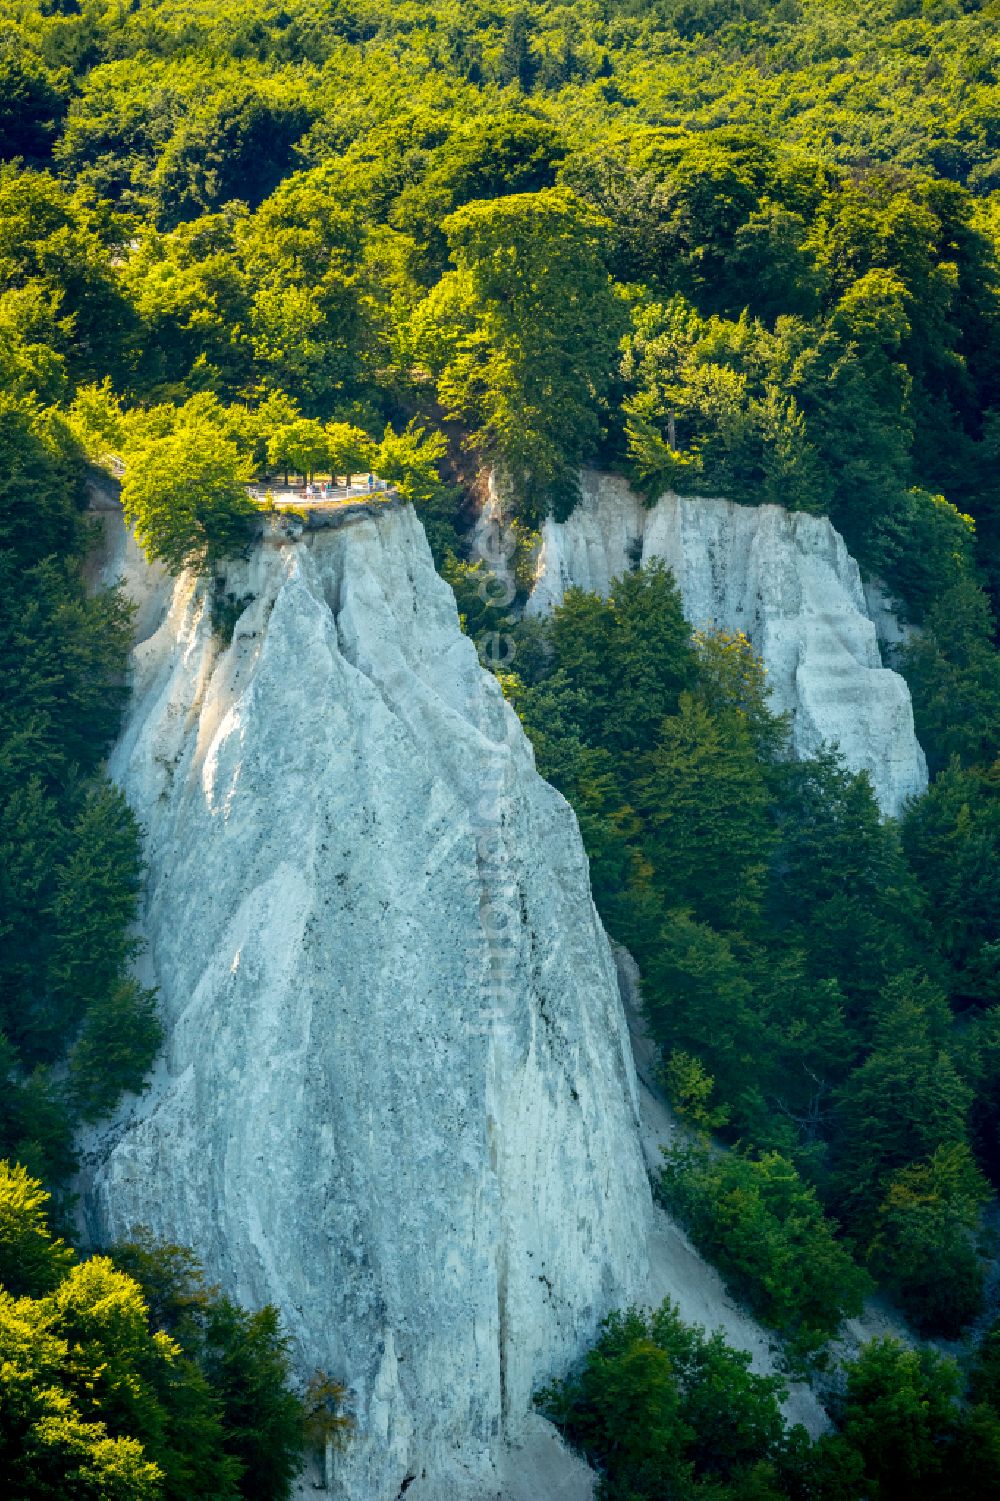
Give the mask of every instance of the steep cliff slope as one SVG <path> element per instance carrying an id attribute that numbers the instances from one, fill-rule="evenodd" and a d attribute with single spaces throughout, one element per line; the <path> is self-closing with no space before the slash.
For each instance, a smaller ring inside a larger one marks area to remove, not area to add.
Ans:
<path id="1" fill-rule="evenodd" d="M 638 563 L 662 558 L 675 575 L 691 625 L 744 632 L 765 660 L 774 708 L 791 713 L 793 745 L 799 756 L 814 754 L 824 742 L 838 744 L 850 768 L 868 771 L 883 811 L 896 814 L 907 797 L 926 787 L 926 762 L 915 736 L 909 692 L 901 676 L 883 666 L 859 571 L 839 535 L 826 519 L 771 506 L 747 507 L 720 500 L 665 496 L 648 510 L 620 477 L 585 472 L 582 500 L 566 522 L 545 521 L 536 585 L 527 609 L 537 614 L 551 609 L 570 585 L 606 594 L 612 579 Z"/>
<path id="2" fill-rule="evenodd" d="M 538 775 L 520 726 L 459 627 L 452 593 L 435 573 L 423 531 L 410 508 L 385 506 L 337 528 L 289 536 L 274 529 L 225 578 L 225 590 L 247 603 L 227 649 L 212 634 L 206 589 L 188 577 L 172 583 L 128 563 L 124 536 L 105 567 L 142 596 L 131 714 L 110 766 L 145 825 L 149 874 L 144 921 L 146 978 L 160 986 L 168 1039 L 151 1088 L 89 1143 L 83 1210 L 95 1237 L 125 1236 L 139 1224 L 196 1246 L 212 1274 L 248 1303 L 278 1302 L 305 1370 L 321 1366 L 352 1386 L 359 1431 L 340 1468 L 339 1495 L 365 1501 L 421 1501 L 498 1494 L 504 1437 L 518 1437 L 535 1386 L 579 1352 L 607 1308 L 635 1296 L 645 1282 L 649 1195 L 637 1125 L 635 1079 L 611 953 L 591 900 L 585 859 L 572 810 Z"/>

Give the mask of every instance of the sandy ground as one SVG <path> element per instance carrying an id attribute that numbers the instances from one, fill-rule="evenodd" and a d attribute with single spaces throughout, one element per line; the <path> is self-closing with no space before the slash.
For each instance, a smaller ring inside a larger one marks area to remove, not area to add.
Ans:
<path id="1" fill-rule="evenodd" d="M 531 1413 L 526 1419 L 522 1442 L 511 1446 L 500 1458 L 501 1471 L 488 1489 L 475 1497 L 475 1501 L 593 1501 L 596 1476 L 582 1460 L 567 1449 L 555 1428 L 537 1414 Z M 320 1487 L 318 1471 L 311 1471 L 299 1478 L 294 1494 L 295 1501 L 315 1501 L 319 1497 L 333 1495 Z M 406 1486 L 405 1501 L 440 1501 L 440 1496 L 431 1494 L 426 1483 L 416 1480 Z"/>
<path id="2" fill-rule="evenodd" d="M 592 1501 L 596 1478 L 585 1462 L 566 1448 L 555 1428 L 535 1413 L 529 1419 L 524 1443 L 509 1450 L 507 1456 L 507 1471 L 503 1478 L 502 1501 Z"/>

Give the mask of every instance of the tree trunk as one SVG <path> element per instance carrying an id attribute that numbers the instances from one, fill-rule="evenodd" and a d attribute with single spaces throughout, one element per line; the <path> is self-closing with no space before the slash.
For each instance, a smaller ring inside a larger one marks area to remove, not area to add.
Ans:
<path id="1" fill-rule="evenodd" d="M 323 1481 L 324 1489 L 331 1491 L 333 1486 L 333 1469 L 334 1441 L 332 1433 L 325 1437 L 323 1467 Z"/>

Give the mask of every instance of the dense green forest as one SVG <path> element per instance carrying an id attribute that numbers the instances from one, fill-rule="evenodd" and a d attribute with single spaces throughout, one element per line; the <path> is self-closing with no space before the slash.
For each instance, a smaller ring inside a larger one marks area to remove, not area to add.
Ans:
<path id="1" fill-rule="evenodd" d="M 18 1495 L 119 1496 L 284 1495 L 292 1468 L 285 1346 L 269 1311 L 248 1315 L 215 1295 L 177 1248 L 135 1247 L 79 1262 L 46 1229 L 42 1179 L 65 1226 L 76 1129 L 140 1086 L 161 1041 L 155 999 L 131 978 L 141 861 L 135 820 L 101 769 L 122 708 L 131 610 L 120 593 L 85 588 L 87 466 L 124 462 L 123 501 L 150 556 L 197 567 L 242 543 L 250 475 L 377 469 L 415 503 L 471 634 L 508 628 L 508 615 L 485 604 L 466 541 L 476 471 L 491 463 L 505 479 L 525 547 L 543 514 L 572 509 L 581 462 L 622 470 L 650 500 L 666 489 L 829 514 L 864 568 L 882 577 L 918 631 L 901 654 L 933 783 L 898 822 L 881 819 L 869 785 L 830 755 L 793 764 L 754 657 L 740 637 L 690 637 L 671 578 L 655 568 L 618 579 L 609 601 L 571 593 L 550 622 L 518 624 L 505 688 L 533 740 L 540 767 L 577 809 L 604 923 L 637 957 L 665 1084 L 692 1140 L 665 1163 L 659 1193 L 796 1362 L 822 1363 L 827 1341 L 877 1284 L 923 1335 L 954 1337 L 989 1324 L 983 1213 L 1000 1183 L 1000 670 L 994 636 L 1000 581 L 1000 37 L 997 5 L 943 0 L 586 0 L 586 4 L 237 0 L 0 0 L 0 1074 L 0 1153 L 14 1163 L 0 1185 L 0 1326 L 2 1442 L 39 1442 Z M 998 1328 L 960 1371 L 936 1354 L 876 1343 L 834 1377 L 836 1434 L 814 1446 L 782 1430 L 772 1389 L 665 1313 L 613 1320 L 581 1373 L 545 1396 L 546 1407 L 601 1468 L 608 1497 L 984 1496 L 1000 1471 Z M 106 1387 L 64 1354 L 85 1322 L 94 1363 L 121 1361 Z M 270 1422 L 280 1463 L 269 1472 L 246 1435 Z M 256 1397 L 233 1390 L 233 1362 L 262 1373 Z"/>

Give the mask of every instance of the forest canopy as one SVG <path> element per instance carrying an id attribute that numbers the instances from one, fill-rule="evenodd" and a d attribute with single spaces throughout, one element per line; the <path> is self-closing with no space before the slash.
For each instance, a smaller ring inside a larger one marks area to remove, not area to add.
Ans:
<path id="1" fill-rule="evenodd" d="M 698 1 L 600 5 L 290 5 L 5 0 L 8 112 L 0 115 L 0 155 L 10 163 L 0 187 L 0 353 L 23 389 L 62 403 L 82 381 L 107 379 L 125 406 L 176 406 L 207 392 L 222 404 L 227 439 L 261 405 L 285 393 L 308 418 L 357 424 L 377 441 L 386 427 L 453 418 L 449 439 L 507 470 L 526 518 L 571 506 L 581 460 L 624 466 L 651 496 L 666 487 L 754 502 L 770 498 L 830 515 L 863 563 L 884 573 L 916 619 L 942 594 L 998 577 L 997 92 L 997 38 L 992 6 Z M 262 458 L 244 433 L 243 457 Z"/>
<path id="2" fill-rule="evenodd" d="M 656 1191 L 796 1361 L 813 1363 L 876 1282 L 921 1334 L 956 1337 L 982 1316 L 982 1210 L 1000 1183 L 1000 754 L 1000 33 L 996 0 L 498 0 L 225 0 L 0 0 L 0 1156 L 0 1215 L 22 1216 L 0 1309 L 12 1371 L 37 1347 L 44 1381 L 25 1376 L 17 1419 L 42 1479 L 84 1495 L 146 1495 L 285 1493 L 293 1461 L 283 1341 L 269 1311 L 248 1315 L 207 1289 L 183 1250 L 140 1244 L 81 1262 L 45 1223 L 67 1213 L 77 1130 L 141 1087 L 162 1040 L 155 996 L 133 978 L 142 869 L 138 827 L 103 765 L 123 709 L 131 611 L 120 590 L 88 588 L 88 487 L 119 475 L 124 507 L 148 553 L 172 569 L 212 567 L 246 542 L 250 478 L 377 471 L 416 507 L 469 632 L 486 642 L 510 617 L 487 600 L 467 543 L 477 476 L 492 466 L 514 511 L 516 585 L 523 600 L 539 523 L 574 507 L 582 464 L 622 471 L 650 504 L 666 490 L 827 514 L 913 631 L 899 653 L 933 780 L 897 821 L 882 819 L 869 785 L 829 752 L 797 764 L 768 702 L 762 666 L 743 637 L 690 633 L 673 580 L 659 568 L 630 570 L 604 600 L 571 591 L 549 621 L 519 624 L 504 686 L 534 744 L 538 766 L 575 807 L 603 922 L 640 962 L 647 1019 L 689 1146 L 666 1161 Z M 613 1319 L 581 1369 L 545 1396 L 549 1411 L 602 1470 L 606 1496 L 976 1496 L 969 1454 L 997 1455 L 997 1329 L 987 1333 L 970 1388 L 936 1356 L 877 1341 L 844 1374 L 834 1434 L 812 1446 L 780 1425 L 777 1389 L 664 1312 Z M 97 1307 L 116 1322 L 96 1328 L 81 1369 L 66 1353 Z M 264 1375 L 255 1394 L 239 1388 L 243 1359 Z M 269 1457 L 253 1446 L 253 1425 L 275 1436 Z"/>

